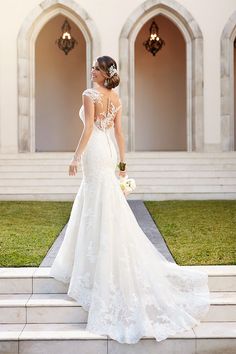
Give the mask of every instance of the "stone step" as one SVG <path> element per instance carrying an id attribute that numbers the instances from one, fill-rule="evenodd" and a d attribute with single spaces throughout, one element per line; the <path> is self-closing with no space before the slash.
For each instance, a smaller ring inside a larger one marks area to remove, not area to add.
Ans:
<path id="1" fill-rule="evenodd" d="M 7 354 L 67 354 L 77 353 L 86 354 L 107 354 L 107 336 L 102 336 L 86 331 L 86 325 L 76 324 L 59 324 L 56 323 L 52 324 L 22 325 L 18 324 L 14 325 L 0 325 L 0 353 Z"/>
<path id="2" fill-rule="evenodd" d="M 4 294 L 6 295 L 0 294 L 0 324 L 23 323 L 87 323 L 87 312 L 74 300 L 66 294 Z M 205 322 L 236 322 L 236 292 L 211 292 L 211 304 L 209 312 L 203 320 Z"/>
<path id="3" fill-rule="evenodd" d="M 147 157 L 154 157 L 158 156 L 161 157 L 166 156 L 177 157 L 181 157 L 190 156 L 198 158 L 198 157 L 203 155 L 207 157 L 214 157 L 218 156 L 227 157 L 231 157 L 235 156 L 235 151 L 216 152 L 212 152 L 180 151 L 173 151 L 169 150 L 171 151 L 139 151 L 127 152 L 127 156 L 134 158 L 138 156 Z M 62 158 L 73 155 L 73 151 L 53 152 L 40 152 L 36 151 L 38 152 L 33 152 L 7 153 L 3 153 L 3 151 L 0 155 L 1 157 L 6 158 L 10 157 L 13 158 L 17 158 L 19 154 L 21 158 L 25 158 L 26 156 L 31 157 L 37 156 L 39 158 L 55 158 L 60 157 Z"/>
<path id="4" fill-rule="evenodd" d="M 201 159 L 203 158 L 197 159 L 161 159 L 146 159 L 143 161 L 136 160 L 126 159 L 127 165 L 136 167 L 145 166 L 143 167 L 150 166 L 160 165 L 168 167 L 169 166 L 179 166 L 179 165 L 188 167 L 193 165 L 198 167 L 210 165 L 220 168 L 223 166 L 227 166 L 236 167 L 236 158 L 228 159 L 227 158 L 223 159 Z M 29 167 L 38 166 L 42 166 L 45 168 L 51 166 L 68 166 L 71 159 L 60 160 L 58 159 L 50 160 L 52 159 L 44 159 L 40 160 L 38 159 L 12 160 L 8 160 L 0 159 L 0 166 L 2 171 L 6 168 L 27 166 Z"/>
<path id="5" fill-rule="evenodd" d="M 159 193 L 158 190 L 156 192 L 132 193 L 126 198 L 129 200 L 147 200 L 151 201 L 186 200 L 236 200 L 236 192 L 213 193 L 207 192 L 182 193 L 178 193 L 178 191 L 171 193 Z M 54 193 L 50 192 L 44 193 L 18 193 L 18 190 L 16 188 L 15 193 L 8 193 L 0 194 L 0 200 L 5 201 L 67 201 L 71 201 L 73 202 L 76 195 L 77 190 L 71 193 Z"/>
<path id="6" fill-rule="evenodd" d="M 232 199 L 236 198 L 236 153 L 215 153 L 159 152 L 137 152 L 133 153 L 127 153 L 128 175 L 136 179 L 137 189 L 127 198 L 131 200 L 139 199 L 158 200 L 169 200 L 178 199 L 182 200 L 199 199 Z M 81 170 L 79 170 L 77 175 L 72 177 L 68 175 L 68 164 L 69 163 L 72 153 L 41 153 L 19 154 L 0 154 L 0 200 L 65 200 L 72 201 L 78 191 L 82 176 Z"/>
<path id="7" fill-rule="evenodd" d="M 235 354 L 236 340 L 236 323 L 210 323 L 204 322 L 190 330 L 171 336 L 164 341 L 158 342 L 152 337 L 143 337 L 137 344 L 121 344 L 107 336 L 102 336 L 86 331 L 86 324 L 37 324 L 17 325 L 0 325 L 0 353 L 9 354 L 79 354 L 147 354 L 180 354 Z"/>
<path id="8" fill-rule="evenodd" d="M 203 165 L 199 166 L 195 165 L 191 165 L 187 166 L 183 165 L 163 165 L 159 164 L 153 165 L 133 165 L 129 164 L 128 169 L 128 173 L 137 176 L 164 177 L 168 176 L 171 177 L 186 177 L 190 176 L 194 178 L 195 177 L 235 177 L 236 171 L 236 165 Z M 55 165 L 44 166 L 42 165 L 34 165 L 26 166 L 28 165 L 16 166 L 0 166 L 1 177 L 5 178 L 8 176 L 17 177 L 23 178 L 24 177 L 30 178 L 37 177 L 48 178 L 63 177 L 68 176 L 68 164 L 62 165 L 55 164 Z M 82 175 L 80 166 L 78 170 L 78 175 Z"/>
<path id="9" fill-rule="evenodd" d="M 191 166 L 191 170 L 183 167 L 185 166 L 178 166 L 175 170 L 173 165 L 167 169 L 162 166 L 157 165 L 155 170 L 145 170 L 142 168 L 139 170 L 135 170 L 131 167 L 129 167 L 128 173 L 130 177 L 137 178 L 145 178 L 149 179 L 154 178 L 169 178 L 173 179 L 190 178 L 236 178 L 236 170 L 224 170 L 226 169 L 218 170 L 210 170 L 210 166 L 205 166 L 209 169 L 201 170 L 192 168 L 196 166 Z M 46 179 L 50 180 L 61 179 L 65 178 L 70 180 L 75 179 L 76 180 L 82 178 L 82 174 L 81 170 L 78 170 L 76 177 L 71 178 L 68 174 L 67 166 L 60 169 L 56 166 L 50 166 L 46 169 L 40 166 L 32 166 L 32 169 L 25 166 L 21 166 L 21 168 L 15 168 L 11 171 L 0 171 L 0 179 L 20 179 L 21 181 L 24 179 Z"/>
<path id="10" fill-rule="evenodd" d="M 178 166 L 184 166 L 186 169 L 194 167 L 195 169 L 208 168 L 222 169 L 224 166 L 230 169 L 236 169 L 236 159 L 227 159 L 221 160 L 217 159 L 213 161 L 210 158 L 209 160 L 203 159 L 188 159 L 184 160 L 174 159 L 172 160 L 168 159 L 146 160 L 142 162 L 138 160 L 136 161 L 126 159 L 127 166 L 138 169 L 142 166 L 144 170 L 149 169 L 155 168 L 156 165 L 165 167 L 165 169 L 172 168 L 170 167 L 178 168 Z M 36 168 L 40 166 L 44 169 L 57 167 L 58 169 L 69 166 L 70 159 L 66 160 L 46 160 L 42 159 L 42 161 L 38 159 L 24 160 L 6 160 L 0 159 L 0 171 L 15 169 L 20 169 L 25 167 L 30 168 Z"/>
<path id="11" fill-rule="evenodd" d="M 207 191 L 195 192 L 179 193 L 176 188 L 176 192 L 169 192 L 165 193 L 165 192 L 158 193 L 158 191 L 154 192 L 150 192 L 146 191 L 140 194 L 139 191 L 130 194 L 127 199 L 130 200 L 156 201 L 182 200 L 236 200 L 236 193 L 234 190 L 230 192 L 205 192 Z M 39 194 L 35 196 L 36 200 L 51 200 L 58 201 L 62 200 L 73 201 L 75 196 L 74 194 L 59 194 L 61 195 L 53 194 Z M 33 195 L 18 195 L 19 200 L 33 200 Z M 13 196 L 9 194 L 7 195 L 0 195 L 1 200 L 15 200 Z"/>
<path id="12" fill-rule="evenodd" d="M 176 152 L 136 152 L 134 153 L 127 153 L 128 175 L 136 179 L 137 189 L 127 197 L 131 200 L 169 200 L 178 199 L 182 200 L 201 199 L 205 200 L 210 199 L 236 199 L 236 153 L 198 153 Z M 82 179 L 82 174 L 79 166 L 78 174 L 72 177 L 68 175 L 68 164 L 73 154 L 68 152 L 66 153 L 52 153 L 0 154 L 0 200 L 58 200 L 73 201 Z"/>
<path id="13" fill-rule="evenodd" d="M 0 294 L 29 294 L 33 293 L 37 294 L 56 293 L 67 294 L 68 285 L 58 281 L 49 276 L 50 267 L 20 267 L 18 268 L 0 268 Z M 209 287 L 212 292 L 236 292 L 236 266 L 186 266 L 186 268 L 193 269 L 197 269 L 207 273 L 209 277 Z"/>
<path id="14" fill-rule="evenodd" d="M 141 157 L 150 158 L 197 158 L 195 159 L 202 158 L 235 158 L 235 151 L 223 152 L 203 152 L 171 151 L 135 151 L 133 152 L 126 152 L 127 158 L 136 159 Z M 59 152 L 44 152 L 8 153 L 0 153 L 0 158 L 5 159 L 18 159 L 18 157 L 21 159 L 27 159 L 34 158 L 43 159 L 41 158 L 48 159 L 64 159 L 72 156 L 74 152 L 75 151 Z"/>
<path id="15" fill-rule="evenodd" d="M 153 194 L 191 194 L 208 193 L 210 200 L 210 195 L 227 193 L 232 194 L 232 198 L 236 193 L 236 184 L 232 185 L 175 185 L 173 182 L 173 185 L 137 185 L 135 192 L 136 195 L 146 194 L 144 195 Z M 18 194 L 19 195 L 26 194 L 24 195 L 33 194 L 60 194 L 76 194 L 79 188 L 79 184 L 74 186 L 70 185 L 67 186 L 62 184 L 61 185 L 43 186 L 21 186 L 20 184 L 17 186 L 0 186 L 0 196 L 13 194 L 14 195 Z M 139 197 L 142 199 L 142 196 Z"/>
<path id="16" fill-rule="evenodd" d="M 234 186 L 236 191 L 236 178 L 225 177 L 221 178 L 220 177 L 210 178 L 190 178 L 192 177 L 184 178 L 163 178 L 159 177 L 157 178 L 141 177 L 136 178 L 132 176 L 136 180 L 136 184 L 141 187 L 142 186 L 160 186 L 173 185 L 177 186 L 182 185 L 197 185 L 201 186 L 214 185 Z M 78 186 L 81 182 L 81 178 L 72 178 L 48 179 L 43 179 L 38 177 L 33 179 L 31 178 L 26 179 L 12 178 L 0 178 L 0 187 L 14 187 L 37 186 L 66 186 Z"/>
<path id="17" fill-rule="evenodd" d="M 126 153 L 126 159 L 129 164 L 147 165 L 158 164 L 170 165 L 175 164 L 197 165 L 212 164 L 236 164 L 236 152 L 226 153 L 214 153 L 210 154 L 206 153 L 170 152 L 136 152 L 134 153 Z M 4 154 L 0 154 L 0 166 L 13 165 L 45 165 L 62 165 L 66 164 L 70 161 L 73 156 L 73 152 L 69 153 L 34 153 Z"/>

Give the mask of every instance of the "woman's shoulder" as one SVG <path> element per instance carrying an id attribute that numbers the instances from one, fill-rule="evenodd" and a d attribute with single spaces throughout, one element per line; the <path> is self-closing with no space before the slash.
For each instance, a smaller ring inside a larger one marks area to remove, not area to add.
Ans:
<path id="1" fill-rule="evenodd" d="M 118 93 L 116 91 L 115 94 L 116 100 L 119 105 L 122 105 L 121 99 Z"/>
<path id="2" fill-rule="evenodd" d="M 99 94 L 98 90 L 97 92 L 96 89 L 92 88 L 88 88 L 86 89 L 82 92 L 82 96 L 87 96 L 89 97 L 94 101 L 98 98 Z"/>
<path id="3" fill-rule="evenodd" d="M 89 96 L 94 102 L 101 99 L 101 97 L 105 94 L 99 91 L 95 88 L 86 88 L 82 93 L 82 95 Z M 111 89 L 111 94 L 113 94 L 109 97 L 113 97 L 113 100 L 117 103 L 121 104 L 121 100 L 118 93 L 115 90 Z"/>
<path id="4" fill-rule="evenodd" d="M 96 93 L 96 90 L 93 88 L 86 88 L 82 93 L 82 95 L 91 94 Z"/>
<path id="5" fill-rule="evenodd" d="M 120 98 L 118 92 L 113 89 L 111 89 L 111 96 L 116 102 L 120 102 Z"/>

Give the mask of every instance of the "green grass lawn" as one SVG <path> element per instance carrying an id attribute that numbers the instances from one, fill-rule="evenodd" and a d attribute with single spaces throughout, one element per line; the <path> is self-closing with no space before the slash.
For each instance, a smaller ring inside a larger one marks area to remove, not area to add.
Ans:
<path id="1" fill-rule="evenodd" d="M 218 201 L 209 200 L 211 201 L 165 201 L 161 202 L 151 201 L 144 202 L 164 238 L 176 262 L 181 265 L 231 265 L 236 264 L 236 201 L 216 200 Z"/>
<path id="2" fill-rule="evenodd" d="M 0 201 L 0 214 L 1 218 L 0 231 L 0 267 L 7 267 L 32 266 L 39 266 L 49 249 L 69 218 L 72 205 L 72 202 L 59 202 L 37 201 Z"/>
<path id="3" fill-rule="evenodd" d="M 161 232 L 167 244 L 177 263 L 182 265 L 217 264 L 236 264 L 236 201 L 171 201 L 157 202 L 147 201 L 145 204 Z M 0 201 L 0 213 L 1 217 L 0 236 L 0 267 L 39 266 L 52 244 L 68 220 L 71 212 L 72 202 L 26 201 Z"/>

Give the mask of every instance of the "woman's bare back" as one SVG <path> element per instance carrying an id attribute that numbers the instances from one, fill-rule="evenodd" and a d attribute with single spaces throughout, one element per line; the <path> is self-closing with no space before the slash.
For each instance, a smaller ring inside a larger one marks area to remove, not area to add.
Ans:
<path id="1" fill-rule="evenodd" d="M 94 119 L 95 125 L 99 128 L 103 130 L 109 128 L 110 128 L 114 125 L 114 121 L 117 113 L 118 111 L 121 107 L 121 101 L 118 95 L 115 91 L 111 90 L 109 91 L 111 92 L 103 92 L 99 90 L 95 89 L 91 88 L 93 89 L 88 89 L 82 94 L 85 94 L 89 96 L 93 99 L 94 105 Z"/>

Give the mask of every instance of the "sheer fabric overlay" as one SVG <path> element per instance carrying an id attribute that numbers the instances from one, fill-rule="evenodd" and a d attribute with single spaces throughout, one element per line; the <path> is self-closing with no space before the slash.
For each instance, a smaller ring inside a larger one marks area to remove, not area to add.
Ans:
<path id="1" fill-rule="evenodd" d="M 117 153 L 114 144 L 110 137 L 110 132 L 118 109 L 115 108 L 108 118 L 104 117 L 103 125 L 94 122 L 94 129 L 81 159 L 81 166 L 83 178 L 74 201 L 64 240 L 50 270 L 50 275 L 56 279 L 69 284 L 68 295 L 79 303 L 88 313 L 86 329 L 91 332 L 107 336 L 121 343 L 137 343 L 143 336 L 153 337 L 158 341 L 164 340 L 169 336 L 193 328 L 205 316 L 209 309 L 209 300 L 208 277 L 206 273 L 177 265 L 169 262 L 162 256 L 140 228 L 120 187 L 118 179 L 115 174 L 117 159 Z M 86 89 L 83 94 L 89 96 L 96 104 L 100 98 L 100 93 L 94 89 Z M 80 110 L 80 118 L 84 123 L 84 111 L 82 106 Z"/>

